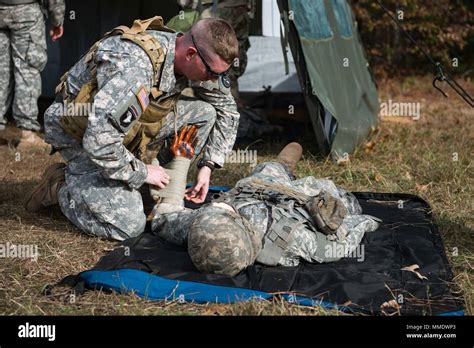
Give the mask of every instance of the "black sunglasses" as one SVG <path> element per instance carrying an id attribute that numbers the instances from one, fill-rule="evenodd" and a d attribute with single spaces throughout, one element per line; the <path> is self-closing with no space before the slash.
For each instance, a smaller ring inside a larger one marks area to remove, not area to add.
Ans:
<path id="1" fill-rule="evenodd" d="M 204 58 L 199 49 L 197 45 L 193 35 L 191 34 L 192 41 L 195 48 L 199 56 L 206 68 L 206 73 L 207 71 L 208 76 L 215 78 L 227 77 L 230 68 L 227 70 L 221 73 L 218 73 L 212 70 L 211 68 Z"/>

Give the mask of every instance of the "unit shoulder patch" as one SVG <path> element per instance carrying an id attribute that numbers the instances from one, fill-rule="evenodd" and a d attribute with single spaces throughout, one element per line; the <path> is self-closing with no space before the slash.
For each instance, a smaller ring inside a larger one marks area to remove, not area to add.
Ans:
<path id="1" fill-rule="evenodd" d="M 122 133 L 126 133 L 132 126 L 135 121 L 138 120 L 147 108 L 150 102 L 147 87 L 141 86 L 130 90 L 125 98 L 119 102 L 115 110 L 111 115 L 111 118 L 114 124 Z"/>
<path id="2" fill-rule="evenodd" d="M 139 115 L 138 111 L 134 105 L 130 105 L 125 113 L 121 116 L 119 121 L 122 128 L 128 128 L 132 123 L 134 121 L 139 117 Z"/>

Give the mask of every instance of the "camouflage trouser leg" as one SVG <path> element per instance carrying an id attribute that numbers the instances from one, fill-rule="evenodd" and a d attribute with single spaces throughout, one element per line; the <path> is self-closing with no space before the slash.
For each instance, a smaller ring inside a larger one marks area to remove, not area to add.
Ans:
<path id="1" fill-rule="evenodd" d="M 38 112 L 37 101 L 41 93 L 41 78 L 40 73 L 46 64 L 47 59 L 45 29 L 44 18 L 38 3 L 24 5 L 10 6 L 0 6 L 0 44 L 3 51 L 0 55 L 0 124 L 6 123 L 4 118 L 11 102 L 13 88 L 13 103 L 12 114 L 17 126 L 28 130 L 40 130 L 40 125 L 37 120 Z"/>
<path id="2" fill-rule="evenodd" d="M 163 126 L 155 139 L 152 143 L 154 145 L 161 145 L 161 149 L 157 157 L 161 166 L 172 160 L 170 150 L 171 141 L 175 133 L 175 120 L 178 131 L 185 125 L 196 125 L 198 128 L 198 139 L 195 148 L 195 157 L 199 155 L 207 141 L 208 136 L 214 125 L 216 118 L 216 112 L 215 108 L 206 102 L 192 98 L 182 97 L 178 102 L 176 107 L 178 118 L 173 111 L 167 115 Z"/>
<path id="3" fill-rule="evenodd" d="M 291 185 L 291 183 L 295 178 L 291 173 L 289 169 L 284 165 L 278 162 L 266 162 L 259 164 L 255 167 L 250 175 L 242 180 L 246 180 L 249 178 L 257 178 L 269 182 L 281 184 L 286 185 Z"/>
<path id="4" fill-rule="evenodd" d="M 239 47 L 239 55 L 238 60 L 235 61 L 229 73 L 229 77 L 232 83 L 231 92 L 235 100 L 238 100 L 239 96 L 239 91 L 238 78 L 244 74 L 248 61 L 247 52 L 250 47 L 249 34 L 249 29 L 250 19 L 248 14 L 248 10 L 246 6 L 240 6 L 232 9 L 232 13 L 228 18 L 236 33 Z M 225 18 L 226 14 L 221 12 L 219 15 L 221 18 Z M 231 9 L 223 9 L 218 12 L 226 11 L 230 11 Z"/>
<path id="5" fill-rule="evenodd" d="M 348 254 L 354 250 L 359 244 L 364 234 L 363 230 L 354 229 L 347 237 L 344 242 L 340 242 L 328 240 L 327 236 L 322 233 L 313 231 L 303 226 L 301 226 L 293 232 L 293 238 L 288 245 L 278 263 L 285 266 L 294 266 L 299 264 L 300 258 L 310 262 L 329 262 L 339 260 L 343 255 L 337 252 L 339 250 L 345 250 L 344 255 Z M 269 182 L 287 185 L 291 185 L 294 178 L 285 165 L 277 162 L 267 162 L 257 165 L 250 176 L 256 178 Z"/>
<path id="6" fill-rule="evenodd" d="M 12 86 L 13 82 L 12 75 L 11 56 L 10 37 L 10 33 L 2 27 L 0 31 L 0 47 L 3 47 L 0 51 L 0 128 L 4 128 L 7 122 L 6 114 L 11 103 L 12 95 Z M 0 6 L 0 19 L 3 15 L 3 10 Z"/>
<path id="7" fill-rule="evenodd" d="M 89 234 L 112 240 L 122 240 L 137 236 L 144 231 L 146 222 L 140 191 L 129 188 L 126 184 L 119 181 L 106 179 L 97 171 L 77 175 L 72 173 L 67 168 L 66 173 L 66 184 L 62 186 L 59 192 L 59 201 L 62 212 L 76 227 Z"/>

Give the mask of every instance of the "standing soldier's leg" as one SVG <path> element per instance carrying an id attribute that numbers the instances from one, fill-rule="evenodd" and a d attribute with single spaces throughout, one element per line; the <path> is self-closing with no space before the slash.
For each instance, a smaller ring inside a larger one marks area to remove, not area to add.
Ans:
<path id="1" fill-rule="evenodd" d="M 11 25 L 11 43 L 13 63 L 13 71 L 15 83 L 13 105 L 13 116 L 18 127 L 25 130 L 38 131 L 42 128 L 37 120 L 38 112 L 37 101 L 41 93 L 41 79 L 40 72 L 44 69 L 47 60 L 45 30 L 45 25 L 43 15 L 38 2 L 31 4 L 14 6 L 13 15 L 14 20 Z"/>
<path id="2" fill-rule="evenodd" d="M 250 46 L 249 37 L 249 28 L 250 20 L 247 6 L 236 6 L 238 7 L 223 8 L 218 10 L 219 17 L 229 21 L 234 29 L 238 40 L 239 48 L 239 55 L 238 60 L 235 61 L 229 73 L 229 77 L 232 83 L 231 92 L 235 100 L 238 100 L 239 96 L 239 91 L 238 78 L 244 74 L 247 64 L 247 52 Z"/>
<path id="3" fill-rule="evenodd" d="M 9 13 L 11 6 L 0 6 L 0 47 L 2 48 L 0 51 L 0 130 L 4 129 L 7 123 L 6 114 L 11 104 L 12 92 L 12 78 L 11 67 L 12 63 L 11 59 L 10 32 L 8 27 L 8 23 L 11 17 Z"/>

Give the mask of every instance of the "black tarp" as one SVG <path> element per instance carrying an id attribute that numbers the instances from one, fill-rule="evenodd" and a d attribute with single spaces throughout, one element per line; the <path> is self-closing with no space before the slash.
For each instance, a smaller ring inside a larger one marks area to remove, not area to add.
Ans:
<path id="1" fill-rule="evenodd" d="M 462 313 L 462 301 L 452 295 L 453 277 L 438 229 L 432 218 L 430 206 L 424 201 L 416 196 L 404 194 L 370 193 L 355 193 L 361 204 L 365 214 L 376 216 L 384 221 L 377 231 L 366 234 L 362 241 L 364 261 L 360 262 L 361 258 L 348 258 L 334 263 L 314 264 L 303 262 L 297 267 L 268 267 L 256 264 L 234 278 L 218 275 L 201 274 L 194 267 L 185 249 L 168 243 L 158 238 L 149 231 L 136 238 L 127 240 L 100 260 L 93 270 L 104 271 L 123 269 L 135 269 L 158 275 L 167 279 L 196 282 L 208 284 L 257 290 L 272 293 L 290 293 L 339 305 L 346 305 L 351 311 L 373 314 L 382 314 L 380 306 L 385 302 L 395 300 L 400 304 L 399 314 L 406 315 L 420 314 L 427 315 Z M 423 280 L 418 278 L 415 273 L 400 269 L 414 264 L 420 265 L 419 272 L 429 279 Z M 81 281 L 80 275 L 66 278 L 71 286 L 71 278 L 75 284 Z M 392 308 L 386 308 L 385 313 L 398 312 Z M 125 256 L 123 249 L 126 246 L 130 253 Z M 90 284 L 86 287 L 93 288 L 98 284 Z"/>

